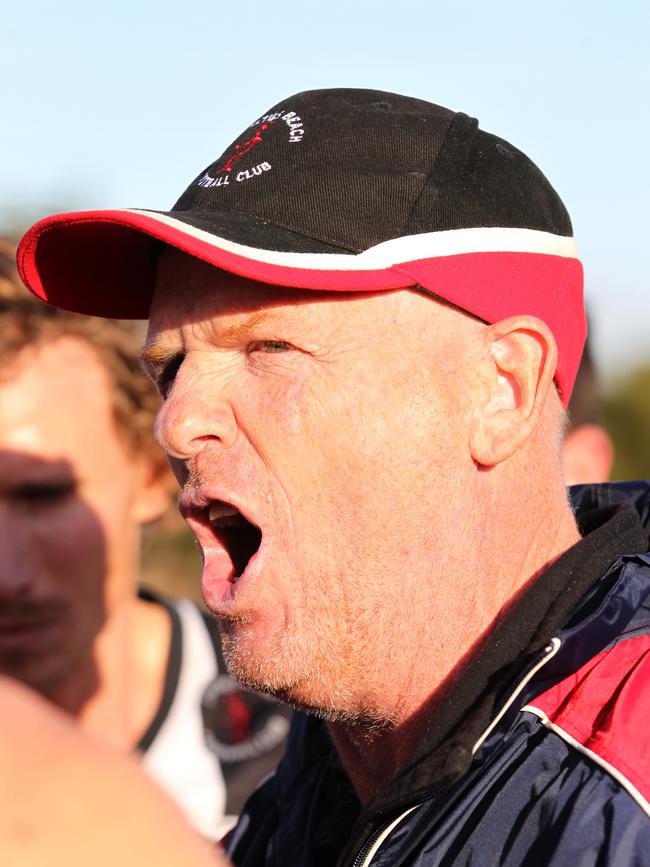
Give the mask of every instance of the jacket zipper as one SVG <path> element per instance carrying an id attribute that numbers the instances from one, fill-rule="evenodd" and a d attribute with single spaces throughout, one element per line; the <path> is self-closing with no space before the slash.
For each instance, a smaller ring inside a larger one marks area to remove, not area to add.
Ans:
<path id="1" fill-rule="evenodd" d="M 368 867 L 372 859 L 381 845 L 398 824 L 412 812 L 420 806 L 424 801 L 409 808 L 383 828 L 380 828 L 373 832 L 359 852 L 353 863 L 353 867 Z"/>

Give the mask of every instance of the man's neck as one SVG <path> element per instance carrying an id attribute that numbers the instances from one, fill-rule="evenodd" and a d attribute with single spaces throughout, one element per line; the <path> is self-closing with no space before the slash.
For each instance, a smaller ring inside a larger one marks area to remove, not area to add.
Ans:
<path id="1" fill-rule="evenodd" d="M 400 725 L 380 727 L 376 724 L 359 722 L 354 724 L 336 723 L 328 723 L 331 737 L 342 764 L 346 771 L 361 802 L 368 803 L 374 796 L 397 772 L 404 765 L 416 746 L 426 727 L 427 719 L 423 714 Z"/>
<path id="2" fill-rule="evenodd" d="M 424 631 L 411 624 L 399 659 L 391 658 L 392 671 L 383 670 L 384 682 L 392 685 L 385 690 L 386 725 L 378 725 L 375 719 L 350 723 L 331 723 L 329 727 L 335 747 L 361 801 L 367 803 L 407 761 L 435 713 L 442 694 L 447 695 L 457 676 L 467 667 L 480 644 L 498 625 L 515 599 L 546 568 L 581 538 L 573 516 L 566 502 L 560 501 L 540 509 L 535 517 L 512 506 L 508 515 L 488 515 L 472 552 L 464 551 L 456 564 L 445 570 L 445 580 L 457 587 L 458 608 L 435 625 L 428 621 Z M 428 628 L 429 640 L 424 639 Z"/>

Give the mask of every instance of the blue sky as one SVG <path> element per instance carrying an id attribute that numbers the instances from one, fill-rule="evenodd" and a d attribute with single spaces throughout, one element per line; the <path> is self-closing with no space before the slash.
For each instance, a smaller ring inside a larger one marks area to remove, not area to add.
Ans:
<path id="1" fill-rule="evenodd" d="M 55 3 L 36 0 L 3 8 L 0 71 L 8 91 L 3 95 L 0 173 L 0 224 L 59 210 L 117 206 L 167 209 L 201 168 L 212 162 L 244 127 L 280 99 L 305 88 L 335 86 L 373 87 L 417 96 L 478 117 L 483 128 L 507 138 L 537 162 L 563 198 L 571 214 L 580 254 L 585 264 L 596 352 L 604 377 L 611 377 L 644 357 L 649 359 L 650 289 L 647 267 L 650 187 L 648 166 L 650 69 L 647 46 L 650 35 L 648 4 L 640 0 L 515 2 L 379 2 L 332 0 L 328 3 L 254 2 L 118 0 L 102 5 L 65 0 Z"/>

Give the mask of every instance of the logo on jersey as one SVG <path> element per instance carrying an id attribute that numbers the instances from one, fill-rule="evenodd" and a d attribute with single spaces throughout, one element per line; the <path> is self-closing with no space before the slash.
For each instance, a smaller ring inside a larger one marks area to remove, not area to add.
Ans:
<path id="1" fill-rule="evenodd" d="M 222 762 L 231 763 L 258 757 L 273 750 L 281 744 L 288 733 L 289 721 L 280 704 L 272 699 L 244 689 L 232 678 L 226 675 L 219 675 L 205 689 L 201 703 L 205 740 L 208 747 Z"/>

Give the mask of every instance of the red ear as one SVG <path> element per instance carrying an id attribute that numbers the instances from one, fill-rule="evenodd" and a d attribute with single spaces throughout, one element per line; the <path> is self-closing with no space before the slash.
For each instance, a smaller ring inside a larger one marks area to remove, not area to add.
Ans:
<path id="1" fill-rule="evenodd" d="M 132 518 L 139 524 L 146 524 L 155 521 L 162 516 L 169 506 L 172 499 L 172 492 L 178 488 L 169 467 L 160 452 L 160 456 L 152 450 L 139 455 L 137 486 L 132 509 Z"/>
<path id="2" fill-rule="evenodd" d="M 609 480 L 614 458 L 614 448 L 611 440 L 605 429 L 598 425 L 585 424 L 577 427 L 568 433 L 563 445 L 562 458 L 566 485 L 602 483 Z"/>

